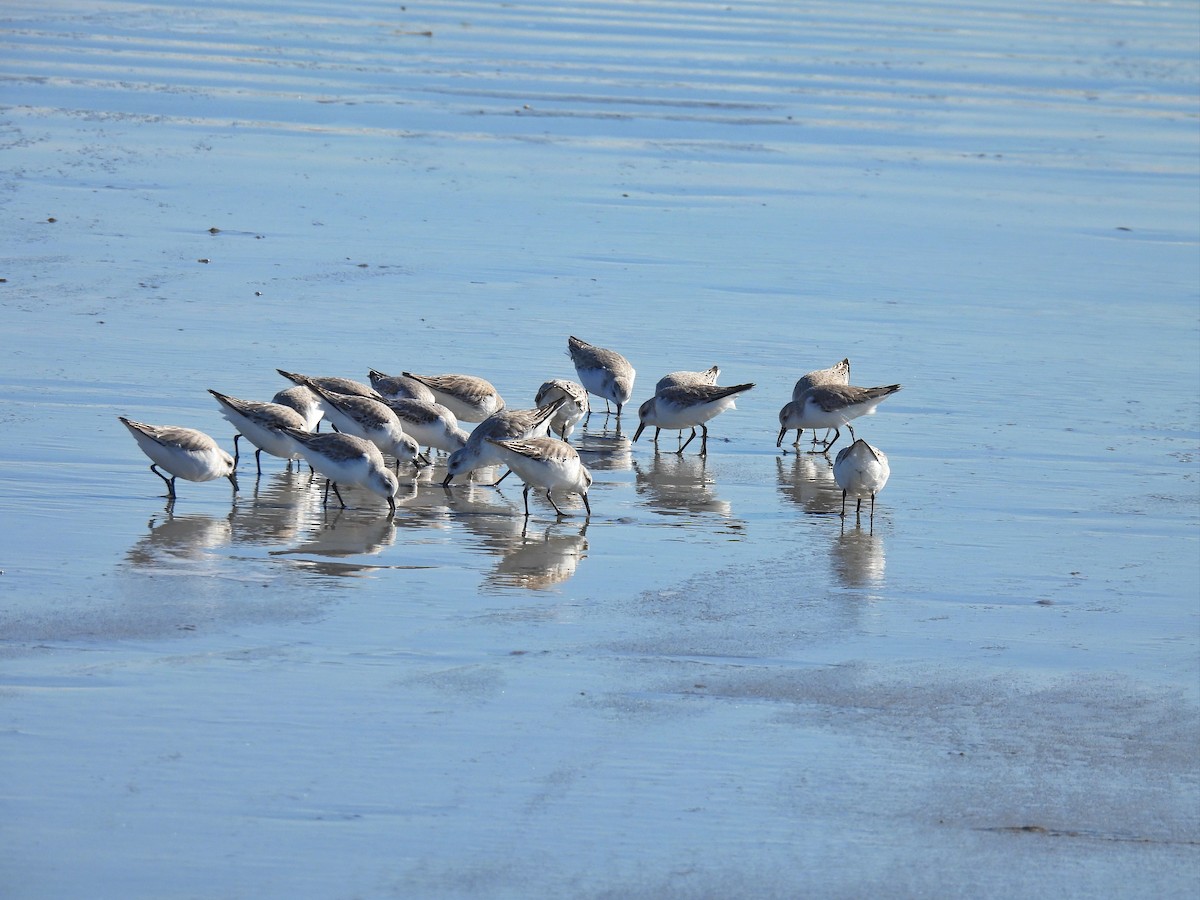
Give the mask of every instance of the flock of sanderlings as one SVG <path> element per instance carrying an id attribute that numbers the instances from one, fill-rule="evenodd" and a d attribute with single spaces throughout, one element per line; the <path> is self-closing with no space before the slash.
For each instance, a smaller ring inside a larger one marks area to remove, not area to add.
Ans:
<path id="1" fill-rule="evenodd" d="M 447 452 L 445 486 L 481 467 L 503 465 L 523 479 L 526 518 L 530 487 L 544 488 L 558 516 L 564 515 L 553 497 L 555 491 L 579 493 L 590 517 L 588 494 L 593 478 L 569 440 L 577 423 L 591 419 L 590 394 L 605 400 L 607 415 L 614 405 L 617 422 L 633 393 L 635 370 L 623 355 L 570 336 L 567 346 L 580 382 L 552 378 L 540 386 L 532 409 L 508 409 L 492 384 L 482 378 L 463 374 L 390 376 L 371 369 L 369 385 L 343 377 L 317 377 L 277 370 L 295 386 L 278 392 L 270 402 L 241 400 L 210 389 L 224 416 L 236 429 L 232 456 L 207 434 L 189 427 L 150 425 L 119 416 L 153 464 L 149 468 L 166 483 L 169 501 L 175 500 L 175 479 L 202 482 L 224 477 L 238 490 L 239 437 L 255 446 L 256 472 L 260 473 L 262 452 L 287 460 L 302 459 L 326 480 L 324 502 L 328 504 L 330 490 L 345 507 L 338 485 L 356 485 L 386 500 L 394 515 L 400 464 L 430 465 L 432 451 Z M 861 515 L 862 500 L 870 496 L 872 519 L 875 497 L 890 477 L 886 454 L 855 435 L 850 421 L 869 413 L 902 386 L 860 387 L 849 385 L 850 362 L 847 358 L 829 368 L 808 373 L 796 382 L 791 400 L 780 410 L 777 447 L 794 428 L 798 447 L 803 429 L 812 431 L 812 453 L 827 454 L 845 426 L 855 440 L 832 461 L 833 475 L 842 492 L 842 516 L 847 496 L 857 498 L 856 516 Z M 717 386 L 718 366 L 701 372 L 675 371 L 656 382 L 654 395 L 639 406 L 635 443 L 647 427 L 655 427 L 654 444 L 662 430 L 691 432 L 676 452 L 681 455 L 701 429 L 700 455 L 707 455 L 708 421 L 735 405 L 735 398 L 755 385 Z M 322 417 L 335 429 L 331 432 L 317 431 Z M 458 423 L 478 423 L 468 433 Z M 383 455 L 395 458 L 394 472 Z"/>

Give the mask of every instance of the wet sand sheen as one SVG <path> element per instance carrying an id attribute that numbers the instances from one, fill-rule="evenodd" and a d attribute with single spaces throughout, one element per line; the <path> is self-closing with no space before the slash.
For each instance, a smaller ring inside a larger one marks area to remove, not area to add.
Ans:
<path id="1" fill-rule="evenodd" d="M 266 1 L 204 10 L 170 2 L 5 9 L 0 118 L 9 174 L 0 178 L 10 237 L 0 294 L 5 316 L 5 556 L 0 591 L 8 887 L 15 897 L 77 896 L 99 882 L 124 896 L 198 895 L 685 896 L 1176 895 L 1197 882 L 1197 425 L 1195 16 L 1190 6 L 1022 5 L 596 4 L 286 7 Z M 567 334 L 621 350 L 639 372 L 621 435 L 596 418 L 574 440 L 594 476 L 591 519 L 569 498 L 560 521 L 536 494 L 525 524 L 519 484 L 439 486 L 445 468 L 402 477 L 396 511 L 351 488 L 346 510 L 321 510 L 321 482 L 271 459 L 258 479 L 243 447 L 239 489 L 184 483 L 172 508 L 115 415 L 200 427 L 230 450 L 232 436 L 207 389 L 266 400 L 283 386 L 275 368 L 366 379 L 368 371 L 475 372 L 521 408 L 548 377 L 573 378 Z M 839 519 L 841 493 L 823 456 L 776 451 L 777 415 L 798 375 L 849 355 L 856 385 L 906 385 L 855 430 L 887 452 L 893 472 L 871 524 Z M 716 364 L 723 384 L 757 384 L 711 424 L 707 458 L 628 442 L 657 377 Z"/>

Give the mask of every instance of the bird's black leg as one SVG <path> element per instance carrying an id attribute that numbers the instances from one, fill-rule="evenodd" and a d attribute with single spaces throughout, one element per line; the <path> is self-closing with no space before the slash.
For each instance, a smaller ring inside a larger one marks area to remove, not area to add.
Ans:
<path id="1" fill-rule="evenodd" d="M 173 500 L 177 497 L 174 488 L 175 477 L 168 478 L 160 472 L 155 464 L 150 465 L 150 470 L 160 477 L 165 482 L 168 492 L 168 499 Z"/>

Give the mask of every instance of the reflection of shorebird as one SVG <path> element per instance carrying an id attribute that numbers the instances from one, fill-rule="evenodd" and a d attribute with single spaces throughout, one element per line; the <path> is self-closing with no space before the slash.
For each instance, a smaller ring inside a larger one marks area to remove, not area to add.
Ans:
<path id="1" fill-rule="evenodd" d="M 882 582 L 885 569 L 885 554 L 882 540 L 877 536 L 860 528 L 854 528 L 842 533 L 834 543 L 831 549 L 831 558 L 834 572 L 845 587 L 862 587 Z"/>
<path id="2" fill-rule="evenodd" d="M 299 467 L 280 471 L 255 480 L 249 503 L 243 493 L 228 518 L 232 528 L 231 541 L 236 544 L 260 545 L 285 543 L 295 539 L 302 527 L 313 515 L 318 515 L 319 500 L 307 488 L 312 478 L 307 471 L 302 475 Z"/>
<path id="3" fill-rule="evenodd" d="M 238 441 L 243 435 L 255 448 L 256 472 L 261 475 L 261 452 L 265 451 L 272 455 L 289 461 L 298 456 L 294 442 L 281 430 L 287 427 L 308 430 L 304 416 L 291 407 L 275 403 L 242 400 L 209 389 L 209 393 L 216 399 L 225 419 L 237 429 L 234 439 L 234 460 L 235 468 L 239 460 Z"/>
<path id="4" fill-rule="evenodd" d="M 204 482 L 224 477 L 230 481 L 235 495 L 238 489 L 233 457 L 217 445 L 215 440 L 203 432 L 186 427 L 152 425 L 135 421 L 122 416 L 118 417 L 134 437 L 143 453 L 153 461 L 150 468 L 167 486 L 169 500 L 177 498 L 174 485 L 177 476 L 193 482 Z M 159 465 L 171 474 L 170 479 L 159 470 Z"/>
<path id="5" fill-rule="evenodd" d="M 827 452 L 839 438 L 841 426 L 847 427 L 854 439 L 853 427 L 848 424 L 860 416 L 874 414 L 876 407 L 887 397 L 901 389 L 901 384 L 866 388 L 856 386 L 831 384 L 809 388 L 799 398 L 785 405 L 778 414 L 781 427 L 777 441 L 777 447 L 781 445 L 784 436 L 789 429 L 797 429 L 797 443 L 800 431 L 805 428 L 815 429 L 819 428 L 834 429 L 834 439 L 825 442 L 820 452 Z"/>
<path id="6" fill-rule="evenodd" d="M 622 409 L 632 395 L 636 372 L 627 359 L 616 351 L 591 345 L 572 335 L 568 341 L 568 351 L 581 382 L 588 392 L 604 399 L 608 412 L 610 402 L 616 405 L 616 415 L 619 422 Z M 587 418 L 590 420 L 590 409 Z"/>
<path id="7" fill-rule="evenodd" d="M 666 455 L 655 454 L 648 464 L 638 461 L 634 462 L 637 493 L 645 497 L 648 506 L 666 514 L 677 514 L 681 512 L 716 515 L 728 518 L 733 517 L 729 502 L 716 496 L 713 490 L 714 479 L 707 473 L 705 459 L 699 456 L 681 457 L 673 453 Z"/>
<path id="8" fill-rule="evenodd" d="M 544 487 L 547 492 L 547 498 L 560 517 L 564 515 L 552 496 L 555 490 L 579 493 L 589 517 L 591 512 L 587 493 L 592 483 L 592 475 L 582 463 L 575 448 L 563 441 L 548 437 L 540 437 L 524 440 L 488 440 L 496 448 L 502 459 L 524 482 L 525 517 L 529 517 L 528 496 L 531 487 Z"/>
<path id="9" fill-rule="evenodd" d="M 140 567 L 160 567 L 164 556 L 195 562 L 209 560 L 211 550 L 229 543 L 231 538 L 231 525 L 229 519 L 219 519 L 200 514 L 177 516 L 168 511 L 163 519 L 151 518 L 149 524 L 149 532 L 132 546 L 127 553 L 127 559 L 132 565 Z"/>
<path id="10" fill-rule="evenodd" d="M 506 553 L 488 578 L 488 582 L 500 586 L 530 589 L 545 589 L 564 582 L 574 575 L 580 561 L 585 558 L 588 547 L 585 524 L 578 533 L 552 533 L 558 526 L 549 526 L 542 537 L 531 536 L 523 529 L 514 548 Z"/>
<path id="11" fill-rule="evenodd" d="M 848 495 L 856 498 L 856 521 L 860 515 L 862 498 L 870 496 L 871 501 L 871 518 L 873 522 L 875 496 L 886 484 L 890 475 L 890 466 L 886 455 L 881 450 L 858 438 L 853 444 L 839 452 L 833 465 L 834 478 L 842 490 L 842 506 L 841 515 L 845 517 L 845 500 Z"/>
<path id="12" fill-rule="evenodd" d="M 672 430 L 691 429 L 691 434 L 676 453 L 681 454 L 695 437 L 695 427 L 700 427 L 702 431 L 701 457 L 707 454 L 707 422 L 725 410 L 733 407 L 736 395 L 754 388 L 753 382 L 726 387 L 704 384 L 683 385 L 667 388 L 642 404 L 639 410 L 640 424 L 633 437 L 635 443 L 647 425 L 661 429 Z"/>
<path id="13" fill-rule="evenodd" d="M 480 377 L 461 374 L 450 374 L 426 376 L 404 371 L 404 376 L 425 385 L 433 394 L 437 402 L 449 409 L 459 420 L 472 423 L 481 422 L 505 407 L 505 402 L 491 383 Z"/>
<path id="14" fill-rule="evenodd" d="M 340 510 L 333 514 L 331 519 L 318 524 L 305 535 L 296 546 L 285 550 L 272 551 L 272 556 L 315 555 L 333 558 L 374 555 L 395 542 L 395 524 L 391 517 L 384 518 L 349 515 Z"/>
<path id="15" fill-rule="evenodd" d="M 398 490 L 398 480 L 387 466 L 380 451 L 373 443 L 351 435 L 338 433 L 313 434 L 293 429 L 288 432 L 297 443 L 302 454 L 313 469 L 328 479 L 325 492 L 325 506 L 331 487 L 344 509 L 345 504 L 338 488 L 339 483 L 360 486 L 387 500 L 391 513 L 395 511 L 395 496 Z"/>
<path id="16" fill-rule="evenodd" d="M 838 511 L 840 491 L 836 483 L 829 463 L 825 457 L 801 454 L 791 456 L 791 465 L 787 466 L 785 457 L 776 457 L 777 480 L 779 492 L 786 498 L 810 514 L 832 514 Z"/>

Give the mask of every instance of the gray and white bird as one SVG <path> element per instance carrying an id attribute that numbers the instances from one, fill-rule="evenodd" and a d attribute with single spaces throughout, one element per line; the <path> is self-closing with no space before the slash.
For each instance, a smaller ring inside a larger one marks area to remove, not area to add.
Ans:
<path id="1" fill-rule="evenodd" d="M 618 422 L 623 407 L 632 397 L 636 371 L 625 357 L 615 351 L 589 344 L 571 335 L 568 340 L 568 350 L 581 383 L 588 392 L 605 400 L 607 410 L 609 402 L 615 404 Z"/>
<path id="2" fill-rule="evenodd" d="M 837 385 L 831 384 L 812 387 L 803 392 L 800 398 L 787 404 L 780 410 L 779 419 L 781 428 L 777 440 L 777 447 L 781 445 L 784 436 L 789 429 L 820 428 L 831 429 L 835 432 L 832 439 L 826 441 L 819 452 L 827 452 L 840 437 L 840 428 L 846 426 L 854 438 L 854 431 L 849 422 L 864 415 L 874 414 L 876 407 L 885 399 L 901 389 L 899 384 L 866 388 L 849 385 Z"/>
<path id="3" fill-rule="evenodd" d="M 564 441 L 549 437 L 538 437 L 522 440 L 488 440 L 503 461 L 524 483 L 525 517 L 529 516 L 528 496 L 531 487 L 546 488 L 547 498 L 560 517 L 565 515 L 552 496 L 555 490 L 580 493 L 588 516 L 590 516 L 590 503 L 587 496 L 593 480 L 590 472 L 581 461 L 575 448 Z"/>
<path id="4" fill-rule="evenodd" d="M 890 476 L 890 467 L 887 456 L 878 448 L 861 439 L 857 439 L 849 446 L 844 448 L 837 454 L 833 467 L 834 480 L 842 489 L 842 506 L 841 515 L 845 518 L 845 504 L 847 496 L 856 497 L 856 520 L 860 516 L 862 499 L 869 496 L 871 500 L 871 510 L 870 514 L 872 521 L 876 494 L 884 488 Z"/>
<path id="5" fill-rule="evenodd" d="M 289 427 L 309 431 L 305 418 L 291 407 L 277 403 L 243 400 L 209 389 L 209 393 L 214 396 L 225 419 L 231 423 L 237 431 L 234 438 L 234 460 L 235 468 L 239 460 L 238 441 L 243 435 L 255 448 L 256 472 L 261 475 L 261 452 L 265 451 L 272 455 L 289 461 L 300 457 L 293 440 L 282 430 Z"/>
<path id="6" fill-rule="evenodd" d="M 568 441 L 576 425 L 591 410 L 586 389 L 579 383 L 564 379 L 552 379 L 543 383 L 535 396 L 535 406 L 543 406 L 561 397 L 566 399 L 551 421 L 550 430 L 558 432 L 562 440 Z"/>
<path id="7" fill-rule="evenodd" d="M 176 499 L 175 482 L 177 476 L 193 482 L 204 482 L 223 477 L 229 480 L 236 495 L 238 488 L 234 459 L 228 452 L 222 449 L 212 437 L 196 429 L 178 426 L 151 425 L 120 416 L 120 420 L 134 437 L 143 453 L 152 460 L 150 469 L 166 483 L 170 501 Z M 160 466 L 171 474 L 169 478 L 159 470 Z"/>
<path id="8" fill-rule="evenodd" d="M 412 379 L 428 388 L 437 402 L 449 409 L 461 421 L 474 423 L 481 422 L 489 416 L 505 407 L 505 402 L 493 385 L 483 378 L 465 374 L 420 375 L 405 371 L 402 376 Z"/>
<path id="9" fill-rule="evenodd" d="M 695 436 L 695 427 L 701 427 L 703 436 L 700 455 L 707 455 L 707 422 L 720 413 L 734 406 L 734 397 L 754 387 L 753 382 L 726 387 L 715 385 L 694 384 L 667 388 L 642 404 L 639 409 L 640 424 L 633 437 L 635 443 L 644 429 L 648 426 L 669 430 L 691 429 L 691 434 L 677 452 L 680 456 Z"/>

